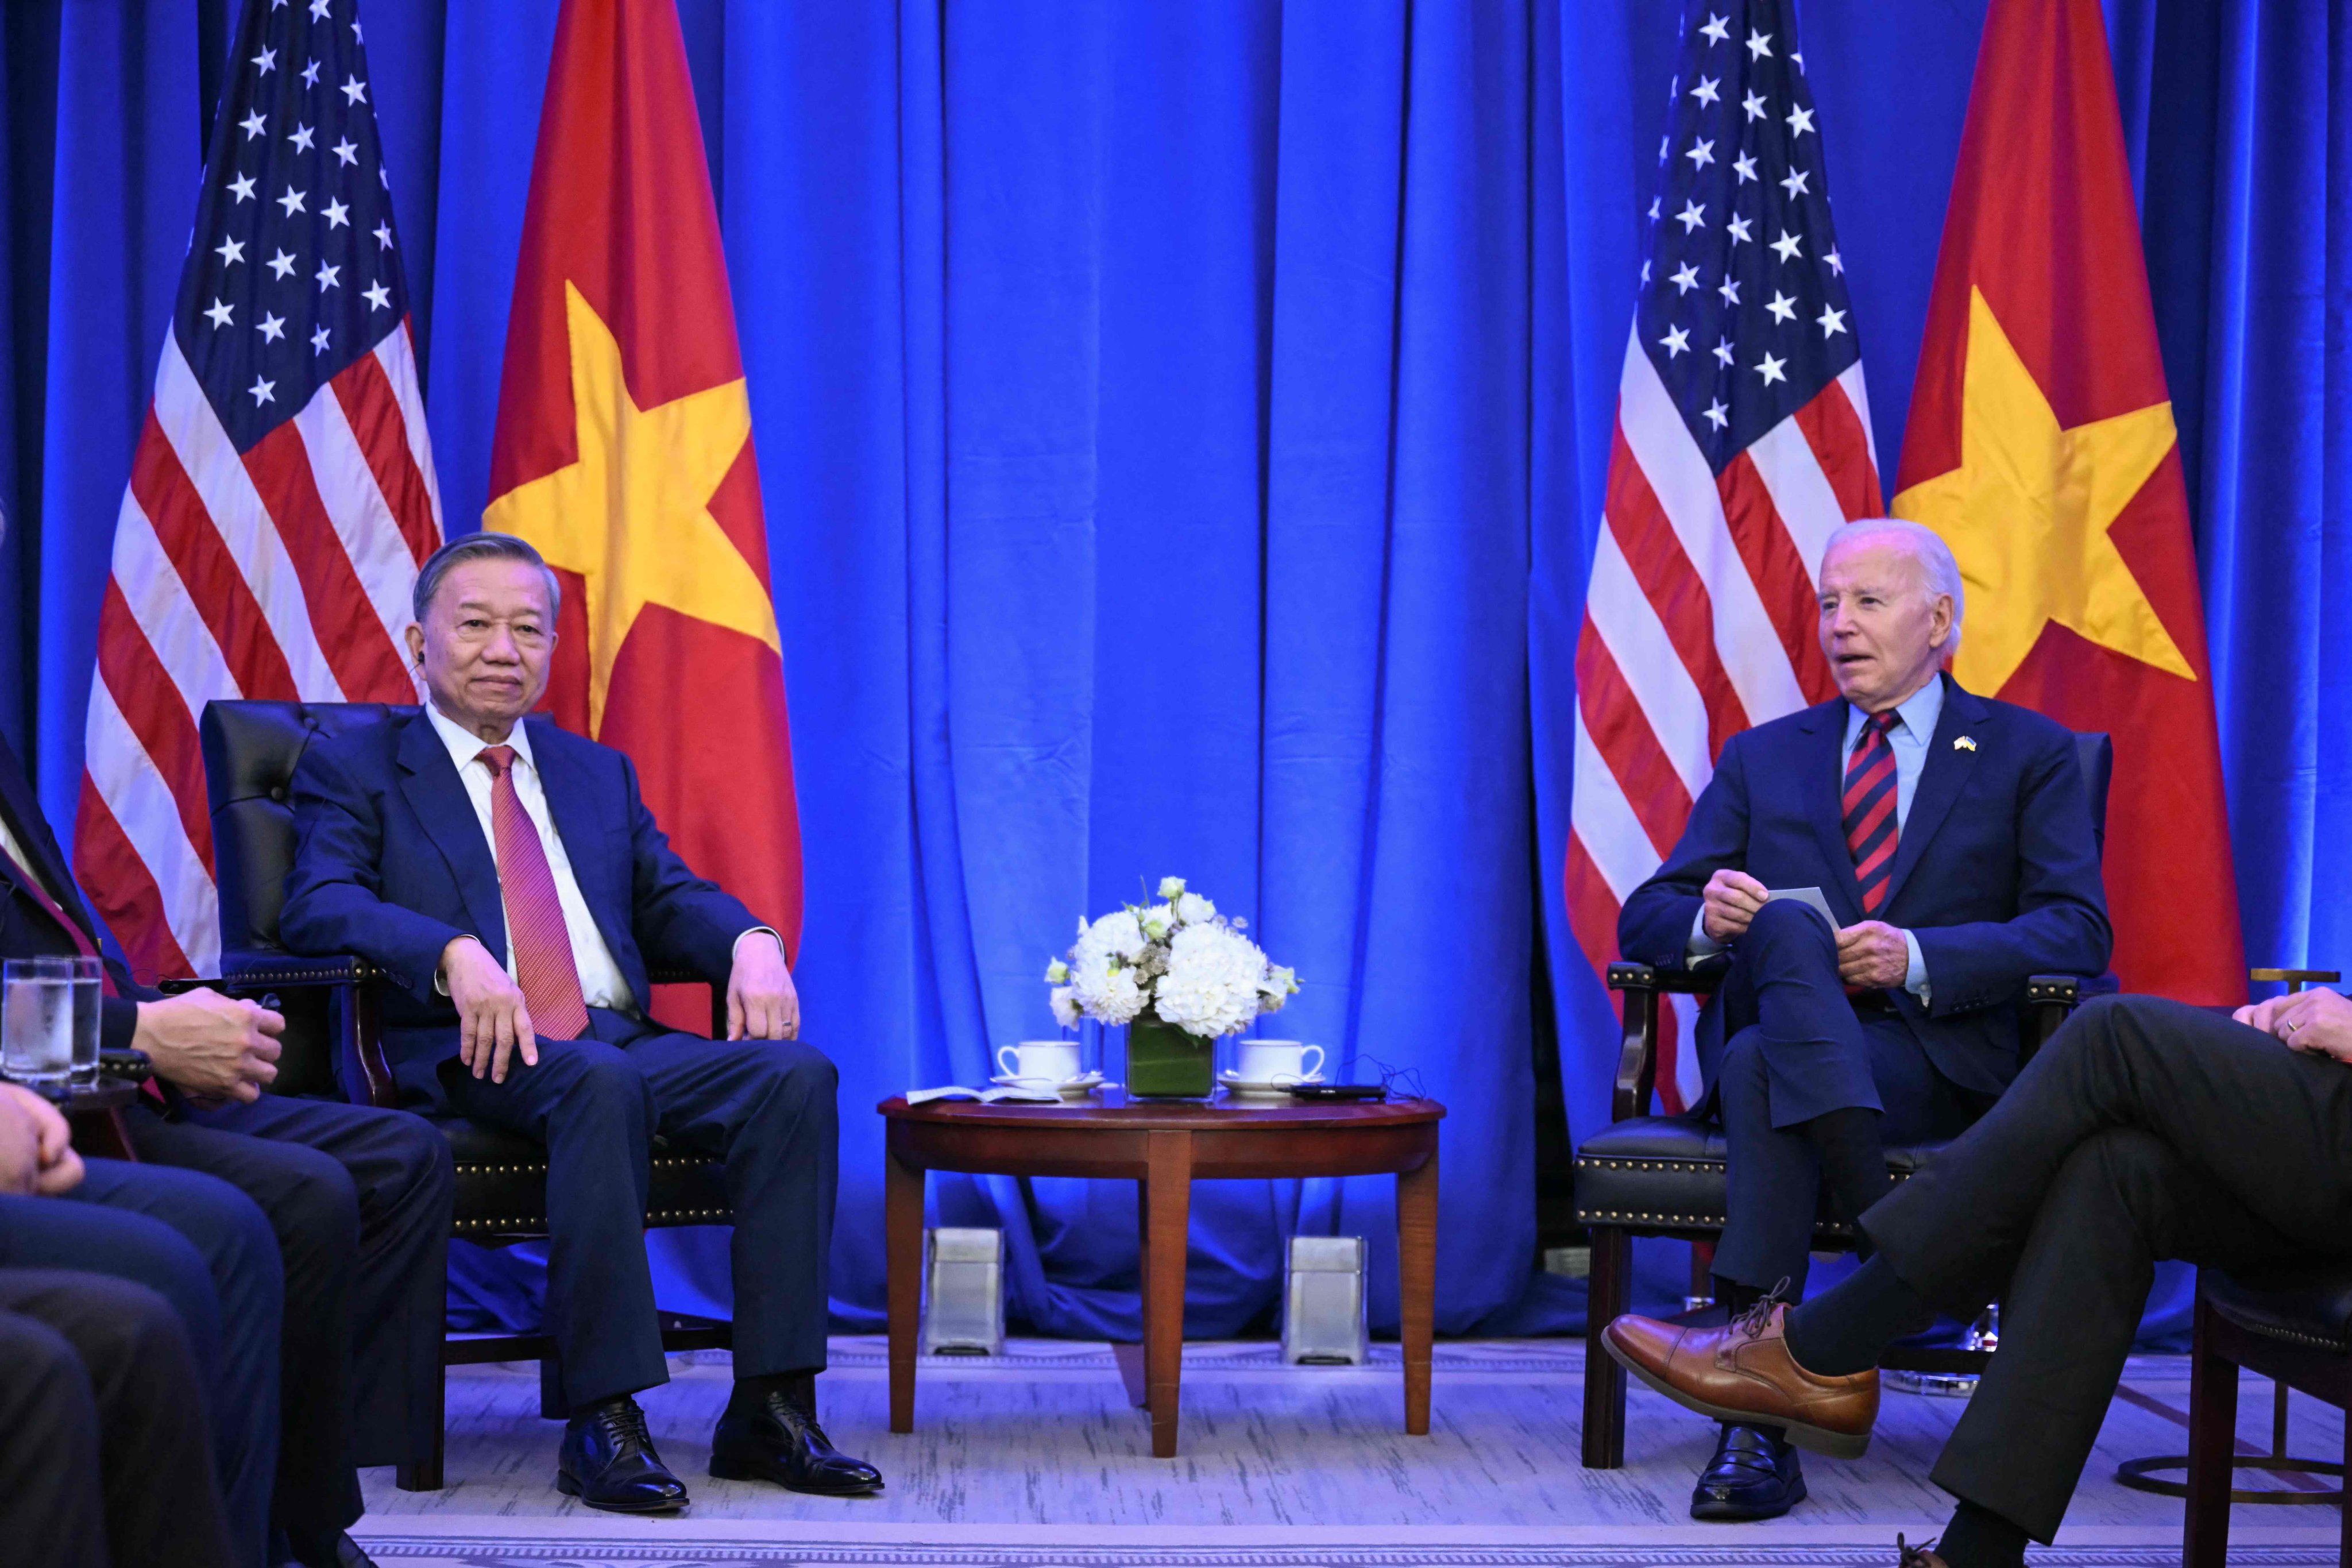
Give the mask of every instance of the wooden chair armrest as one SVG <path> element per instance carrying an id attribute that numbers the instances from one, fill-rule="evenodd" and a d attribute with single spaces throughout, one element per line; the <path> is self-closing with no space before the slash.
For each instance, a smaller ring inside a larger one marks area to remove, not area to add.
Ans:
<path id="1" fill-rule="evenodd" d="M 1655 1086 L 1659 1000 L 1663 994 L 1709 995 L 1719 987 L 1727 964 L 1710 964 L 1700 969 L 1663 969 L 1641 963 L 1621 963 L 1610 964 L 1605 976 L 1609 989 L 1622 993 L 1622 1032 L 1619 1062 L 1612 1094 L 1612 1122 L 1647 1115 Z"/>

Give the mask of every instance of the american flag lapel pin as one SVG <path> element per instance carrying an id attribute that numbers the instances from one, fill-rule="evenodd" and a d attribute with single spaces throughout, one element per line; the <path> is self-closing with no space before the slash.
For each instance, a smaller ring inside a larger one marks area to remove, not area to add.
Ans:
<path id="1" fill-rule="evenodd" d="M 1962 735 L 1956 738 L 1953 744 L 1956 751 L 1962 750 L 1973 752 L 1978 750 L 1977 742 L 1969 736 Z"/>

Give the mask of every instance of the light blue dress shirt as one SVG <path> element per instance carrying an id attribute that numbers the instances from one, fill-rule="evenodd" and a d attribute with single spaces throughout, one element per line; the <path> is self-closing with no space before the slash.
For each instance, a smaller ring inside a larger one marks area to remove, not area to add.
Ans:
<path id="1" fill-rule="evenodd" d="M 1940 677 L 1930 680 L 1895 710 L 1899 721 L 1886 731 L 1896 769 L 1895 809 L 1898 837 L 1906 823 L 1944 703 L 1944 690 Z M 1915 934 L 1904 931 L 1908 958 L 1904 985 L 1926 1003 L 1931 994 L 1922 952 Z M 1842 794 L 1845 768 L 1862 737 L 1867 716 L 1861 709 L 1849 707 L 1844 739 L 1840 751 L 1838 777 L 1831 785 Z M 1694 960 L 1723 950 L 1705 931 L 1703 907 L 1694 924 L 1687 954 Z"/>

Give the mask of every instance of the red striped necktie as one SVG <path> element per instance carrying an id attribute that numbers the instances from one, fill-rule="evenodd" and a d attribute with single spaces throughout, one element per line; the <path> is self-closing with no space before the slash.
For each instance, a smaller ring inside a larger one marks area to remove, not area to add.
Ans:
<path id="1" fill-rule="evenodd" d="M 551 868 L 537 827 L 518 795 L 512 774 L 515 749 L 508 744 L 487 747 L 479 754 L 493 781 L 492 816 L 495 852 L 516 975 L 536 1035 L 549 1039 L 578 1039 L 586 1036 L 589 1021 L 575 960 Z"/>
<path id="2" fill-rule="evenodd" d="M 1887 734 L 1901 716 L 1891 710 L 1868 717 L 1846 766 L 1842 801 L 1843 826 L 1866 917 L 1875 917 L 1886 901 L 1899 835 L 1896 815 L 1896 763 Z"/>
<path id="3" fill-rule="evenodd" d="M 79 924 L 69 917 L 54 900 L 33 871 L 3 846 L 0 851 L 27 892 L 71 939 L 79 956 L 93 959 L 100 957 L 98 951 Z M 111 974 L 101 962 L 100 970 L 103 994 L 115 997 L 119 993 Z"/>

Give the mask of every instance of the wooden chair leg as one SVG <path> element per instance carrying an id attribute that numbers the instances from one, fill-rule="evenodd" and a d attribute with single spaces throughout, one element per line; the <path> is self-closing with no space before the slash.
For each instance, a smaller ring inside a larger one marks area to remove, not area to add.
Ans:
<path id="1" fill-rule="evenodd" d="M 428 1392 L 420 1384 L 418 1392 L 429 1405 L 431 1439 L 428 1450 L 420 1459 L 397 1466 L 396 1487 L 403 1491 L 431 1491 L 443 1489 L 446 1441 L 446 1368 L 436 1368 Z"/>
<path id="2" fill-rule="evenodd" d="M 2239 1367 L 2210 1349 L 2210 1310 L 2200 1298 L 2196 1308 L 2192 1341 L 2189 1428 L 2184 1533 L 2184 1568 L 2226 1568 L 2239 1386 Z"/>
<path id="3" fill-rule="evenodd" d="M 1631 1237 L 1625 1230 L 1611 1227 L 1594 1227 L 1591 1247 L 1582 1433 L 1582 1463 L 1586 1468 L 1615 1468 L 1623 1465 L 1626 1389 L 1626 1373 L 1603 1348 L 1601 1334 L 1611 1321 L 1629 1309 L 1631 1284 Z"/>

